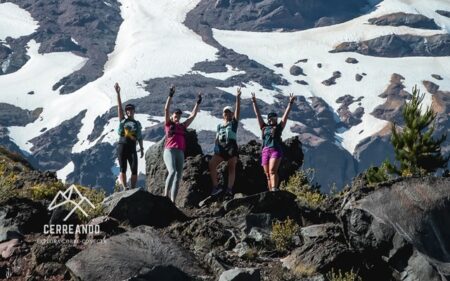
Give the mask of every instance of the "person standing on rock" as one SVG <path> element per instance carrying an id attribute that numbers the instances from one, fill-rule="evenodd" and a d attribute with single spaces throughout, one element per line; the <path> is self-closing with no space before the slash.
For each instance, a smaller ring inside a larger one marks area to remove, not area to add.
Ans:
<path id="1" fill-rule="evenodd" d="M 165 134 L 166 138 L 163 156 L 164 162 L 168 171 L 168 175 L 165 182 L 164 196 L 168 197 L 170 188 L 170 200 L 175 203 L 180 181 L 182 176 L 184 163 L 184 154 L 186 147 L 186 140 L 185 138 L 186 130 L 193 121 L 199 111 L 199 107 L 202 101 L 202 97 L 201 93 L 198 95 L 196 103 L 189 117 L 184 122 L 180 122 L 182 111 L 179 109 L 174 110 L 170 115 L 170 107 L 175 91 L 175 86 L 171 86 L 164 110 L 165 122 Z"/>
<path id="2" fill-rule="evenodd" d="M 289 113 L 290 113 L 292 105 L 296 99 L 293 94 L 290 94 L 288 105 L 281 119 L 281 123 L 278 123 L 278 115 L 274 112 L 270 112 L 267 117 L 267 123 L 265 123 L 258 108 L 255 93 L 252 93 L 252 98 L 253 108 L 262 132 L 262 142 L 263 140 L 261 163 L 267 178 L 267 183 L 269 191 L 274 191 L 278 190 L 279 181 L 278 170 L 283 156 L 282 145 L 282 137 L 281 139 L 282 132 L 286 125 Z"/>
<path id="3" fill-rule="evenodd" d="M 238 159 L 237 131 L 240 112 L 240 106 L 241 88 L 237 89 L 235 112 L 231 106 L 227 106 L 223 108 L 223 122 L 217 126 L 217 130 L 215 143 L 214 154 L 212 158 L 209 162 L 209 169 L 213 185 L 211 196 L 219 195 L 224 190 L 218 186 L 217 167 L 222 161 L 227 161 L 228 171 L 228 186 L 225 192 L 226 196 L 233 196 L 233 188 L 235 180 L 235 172 Z"/>
<path id="4" fill-rule="evenodd" d="M 125 118 L 120 95 L 121 88 L 117 82 L 114 86 L 117 95 L 119 124 L 118 133 L 120 137 L 119 140 L 117 152 L 120 169 L 119 180 L 124 190 L 128 190 L 126 177 L 127 165 L 127 161 L 130 166 L 132 176 L 131 174 L 130 184 L 132 189 L 136 187 L 137 179 L 138 163 L 136 147 L 137 143 L 139 143 L 140 149 L 140 156 L 142 159 L 144 150 L 143 148 L 142 127 L 139 121 L 134 119 L 135 111 L 135 106 L 132 104 L 127 104 L 125 107 L 126 118 Z"/>

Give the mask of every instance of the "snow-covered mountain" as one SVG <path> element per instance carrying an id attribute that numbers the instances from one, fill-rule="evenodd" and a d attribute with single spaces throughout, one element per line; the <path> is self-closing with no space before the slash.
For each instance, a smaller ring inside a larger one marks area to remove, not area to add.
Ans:
<path id="1" fill-rule="evenodd" d="M 299 136 L 305 149 L 305 166 L 316 169 L 315 178 L 326 192 L 334 183 L 340 188 L 359 172 L 388 158 L 393 159 L 392 148 L 389 143 L 390 121 L 401 122 L 401 108 L 415 84 L 426 94 L 425 102 L 438 112 L 437 133 L 448 132 L 450 106 L 450 2 L 445 0 L 387 0 L 381 1 L 329 0 L 263 1 L 205 0 L 109 0 L 105 1 L 71 0 L 51 1 L 14 0 L 0 2 L 0 143 L 24 154 L 38 167 L 57 171 L 62 180 L 111 189 L 118 172 L 115 156 L 116 128 L 118 123 L 113 85 L 116 81 L 121 84 L 123 101 L 137 104 L 138 118 L 145 129 L 145 145 L 146 149 L 163 136 L 161 123 L 164 103 L 170 83 L 178 86 L 174 104 L 187 112 L 193 107 L 195 94 L 201 90 L 205 95 L 201 112 L 192 125 L 196 130 L 205 153 L 212 151 L 214 131 L 220 120 L 222 107 L 233 103 L 236 86 L 243 86 L 242 120 L 238 139 L 242 143 L 261 136 L 250 103 L 250 93 L 255 91 L 264 114 L 274 110 L 281 113 L 286 105 L 288 93 L 294 92 L 299 97 L 283 137 Z M 145 174 L 145 164 L 142 158 L 138 168 Z M 444 148 L 445 154 L 450 151 L 449 140 Z"/>

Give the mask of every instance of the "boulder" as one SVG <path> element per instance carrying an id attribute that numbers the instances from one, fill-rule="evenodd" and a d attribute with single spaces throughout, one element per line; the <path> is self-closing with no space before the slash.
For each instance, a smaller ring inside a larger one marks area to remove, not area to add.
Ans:
<path id="1" fill-rule="evenodd" d="M 357 251 L 368 256 L 376 255 L 385 257 L 394 269 L 402 274 L 409 275 L 411 280 L 447 280 L 450 276 L 450 258 L 449 254 L 450 244 L 450 231 L 448 227 L 450 211 L 450 178 L 439 178 L 427 177 L 425 178 L 409 178 L 395 182 L 389 187 L 382 187 L 368 194 L 360 199 L 351 195 L 344 200 L 345 205 L 341 213 L 344 229 L 350 245 Z M 426 272 L 421 270 L 414 266 L 420 260 L 429 264 L 422 266 Z M 433 279 L 423 279 L 424 273 L 428 278 L 432 276 L 439 276 Z"/>
<path id="2" fill-rule="evenodd" d="M 259 269 L 251 268 L 236 268 L 225 271 L 221 274 L 219 278 L 219 281 L 260 281 L 261 279 L 260 275 L 260 271 Z"/>
<path id="3" fill-rule="evenodd" d="M 290 69 L 289 71 L 291 75 L 296 76 L 302 75 L 307 76 L 304 73 L 302 68 L 296 65 L 293 65 Z"/>
<path id="4" fill-rule="evenodd" d="M 138 278 L 133 280 L 190 280 L 184 279 L 186 274 L 191 277 L 198 277 L 206 274 L 196 261 L 195 257 L 166 236 L 162 236 L 153 228 L 146 226 L 139 226 L 125 233 L 109 238 L 103 243 L 98 243 L 91 246 L 79 253 L 68 261 L 66 265 L 75 277 L 79 279 L 88 281 L 93 280 L 123 280 L 129 278 Z M 142 276 L 160 276 L 164 277 L 161 279 L 146 279 Z M 181 279 L 167 279 L 171 276 L 181 276 Z"/>
<path id="5" fill-rule="evenodd" d="M 165 185 L 165 181 L 168 173 L 165 165 L 163 159 L 164 147 L 165 141 L 165 137 L 155 144 L 148 149 L 145 154 L 146 166 L 146 184 L 147 190 L 154 194 L 163 195 Z M 200 145 L 199 145 L 196 132 L 193 130 L 188 129 L 186 136 L 186 145 L 185 158 L 192 157 L 203 154 Z"/>
<path id="6" fill-rule="evenodd" d="M 103 201 L 103 206 L 107 215 L 108 216 L 116 219 L 121 222 L 128 222 L 131 226 L 146 225 L 157 227 L 165 227 L 176 221 L 184 221 L 187 217 L 179 210 L 175 206 L 170 200 L 169 198 L 155 195 L 141 189 L 135 189 L 126 191 L 114 193 Z"/>
<path id="7" fill-rule="evenodd" d="M 185 166 L 184 166 L 182 179 L 176 201 L 177 206 L 186 207 L 197 207 L 201 201 L 207 197 L 210 193 L 212 186 L 208 168 L 208 162 L 211 156 L 203 155 L 199 149 L 186 150 Z M 266 177 L 260 164 L 261 150 L 261 144 L 253 140 L 239 147 L 239 159 L 236 171 L 236 179 L 234 189 L 234 193 L 253 194 L 267 190 L 267 186 Z M 163 139 L 160 142 L 152 146 L 146 153 L 147 185 L 147 189 L 154 194 L 163 194 L 167 170 L 163 161 L 161 161 L 164 147 Z M 284 157 L 280 165 L 279 171 L 280 181 L 286 180 L 301 167 L 303 160 L 302 143 L 296 137 L 285 140 L 284 145 Z M 226 163 L 222 163 L 218 168 L 219 185 L 227 186 L 227 168 Z M 195 131 L 191 131 L 190 136 L 187 140 L 188 147 L 199 147 Z"/>
<path id="8" fill-rule="evenodd" d="M 250 213 L 257 214 L 271 214 L 270 220 L 274 219 L 285 220 L 288 216 L 300 224 L 301 222 L 301 211 L 297 204 L 295 195 L 286 191 L 281 191 L 271 192 L 267 191 L 267 192 L 260 193 L 240 198 L 236 198 L 229 201 L 225 202 L 222 208 L 223 212 L 227 213 L 242 207 L 246 207 Z M 266 223 L 268 218 L 264 216 L 259 218 L 253 217 L 247 217 L 248 221 L 248 226 L 252 228 L 252 221 L 258 226 L 266 227 Z"/>
<path id="9" fill-rule="evenodd" d="M 413 14 L 401 12 L 393 13 L 385 15 L 375 18 L 371 18 L 368 20 L 370 24 L 381 26 L 407 26 L 413 28 L 430 29 L 435 30 L 439 30 L 440 28 L 435 22 L 434 20 L 423 15 L 419 14 Z"/>
<path id="10" fill-rule="evenodd" d="M 46 208 L 41 203 L 25 198 L 18 198 L 14 197 L 0 203 L 0 242 L 16 238 L 21 238 L 22 234 L 39 233 L 43 231 L 43 225 L 48 222 L 49 218 Z"/>

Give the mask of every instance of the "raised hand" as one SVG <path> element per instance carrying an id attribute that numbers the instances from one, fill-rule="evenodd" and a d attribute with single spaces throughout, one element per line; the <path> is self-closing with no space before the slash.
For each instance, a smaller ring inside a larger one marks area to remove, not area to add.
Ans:
<path id="1" fill-rule="evenodd" d="M 197 102 L 195 103 L 200 104 L 201 104 L 202 100 L 202 93 L 199 93 L 197 97 Z"/>
<path id="2" fill-rule="evenodd" d="M 291 104 L 295 102 L 296 100 L 296 98 L 293 93 L 290 93 L 289 98 L 289 103 Z"/>
<path id="3" fill-rule="evenodd" d="M 256 95 L 253 91 L 251 94 L 252 103 L 253 102 L 257 103 L 256 102 Z"/>
<path id="4" fill-rule="evenodd" d="M 173 97 L 173 96 L 175 93 L 175 86 L 173 85 L 171 85 L 169 92 L 169 96 L 172 97 Z"/>
<path id="5" fill-rule="evenodd" d="M 240 98 L 242 93 L 241 91 L 241 87 L 238 87 L 237 90 L 237 97 Z"/>
<path id="6" fill-rule="evenodd" d="M 120 94 L 121 89 L 118 83 L 116 82 L 114 86 L 116 93 Z"/>

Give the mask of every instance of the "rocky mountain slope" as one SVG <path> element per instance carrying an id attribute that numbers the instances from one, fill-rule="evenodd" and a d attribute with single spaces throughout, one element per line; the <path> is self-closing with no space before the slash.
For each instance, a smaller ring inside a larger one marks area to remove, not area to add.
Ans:
<path id="1" fill-rule="evenodd" d="M 283 136 L 285 140 L 296 135 L 303 144 L 305 168 L 315 168 L 315 179 L 326 192 L 334 186 L 341 188 L 359 173 L 393 155 L 389 140 L 389 121 L 401 122 L 399 113 L 413 86 L 417 85 L 426 95 L 425 103 L 435 108 L 438 114 L 437 133 L 448 132 L 448 100 L 445 95 L 450 89 L 450 40 L 450 3 L 440 0 L 336 1 L 332 0 L 262 1 L 221 1 L 130 0 L 92 2 L 78 0 L 50 1 L 2 0 L 0 4 L 0 84 L 3 93 L 0 97 L 1 144 L 25 156 L 35 167 L 56 171 L 59 177 L 69 183 L 75 182 L 111 191 L 118 172 L 115 151 L 117 121 L 115 98 L 112 86 L 117 80 L 122 85 L 124 101 L 137 104 L 138 117 L 145 129 L 145 147 L 149 148 L 163 137 L 161 126 L 164 103 L 169 85 L 174 84 L 179 87 L 174 102 L 186 113 L 191 110 L 196 92 L 203 91 L 205 96 L 199 115 L 193 124 L 204 152 L 211 154 L 215 128 L 220 121 L 223 106 L 233 103 L 236 86 L 243 86 L 242 118 L 237 139 L 241 145 L 259 137 L 260 133 L 251 107 L 250 92 L 256 92 L 263 115 L 273 110 L 281 113 L 286 105 L 287 95 L 292 92 L 299 96 Z M 146 163 L 142 159 L 139 164 L 140 186 L 144 185 Z M 444 153 L 450 153 L 449 139 L 443 146 Z"/>
<path id="2" fill-rule="evenodd" d="M 354 181 L 351 188 L 340 193 L 317 200 L 285 191 L 269 192 L 252 191 L 250 195 L 237 194 L 232 200 L 207 200 L 199 205 L 193 204 L 179 209 L 168 199 L 141 189 L 117 192 L 102 200 L 103 212 L 92 215 L 89 222 L 82 222 L 75 216 L 65 223 L 62 219 L 69 211 L 63 209 L 47 210 L 48 201 L 11 193 L 0 197 L 0 277 L 12 280 L 217 280 L 334 281 L 332 274 L 353 272 L 365 281 L 378 280 L 418 280 L 441 281 L 450 280 L 449 256 L 450 178 L 403 178 L 377 185 L 369 185 L 362 176 Z M 16 170 L 22 168 L 21 177 L 9 182 L 23 181 L 29 184 L 19 186 L 12 186 L 13 190 L 32 188 L 38 178 L 45 179 L 46 175 L 32 169 L 24 159 L 3 150 L 0 155 L 2 165 Z M 100 233 L 86 235 L 44 235 L 43 228 L 47 224 L 99 226 Z M 194 188 L 184 187 L 186 194 L 180 194 L 184 198 L 192 198 L 200 192 Z M 202 174 L 194 165 L 185 170 L 185 175 Z M 193 177 L 190 186 L 200 185 L 201 178 Z M 0 182 L 5 183 L 8 173 L 0 175 Z M 48 187 L 53 180 L 39 181 Z M 292 182 L 290 188 L 301 188 Z M 3 183 L 0 191 L 6 191 Z"/>

